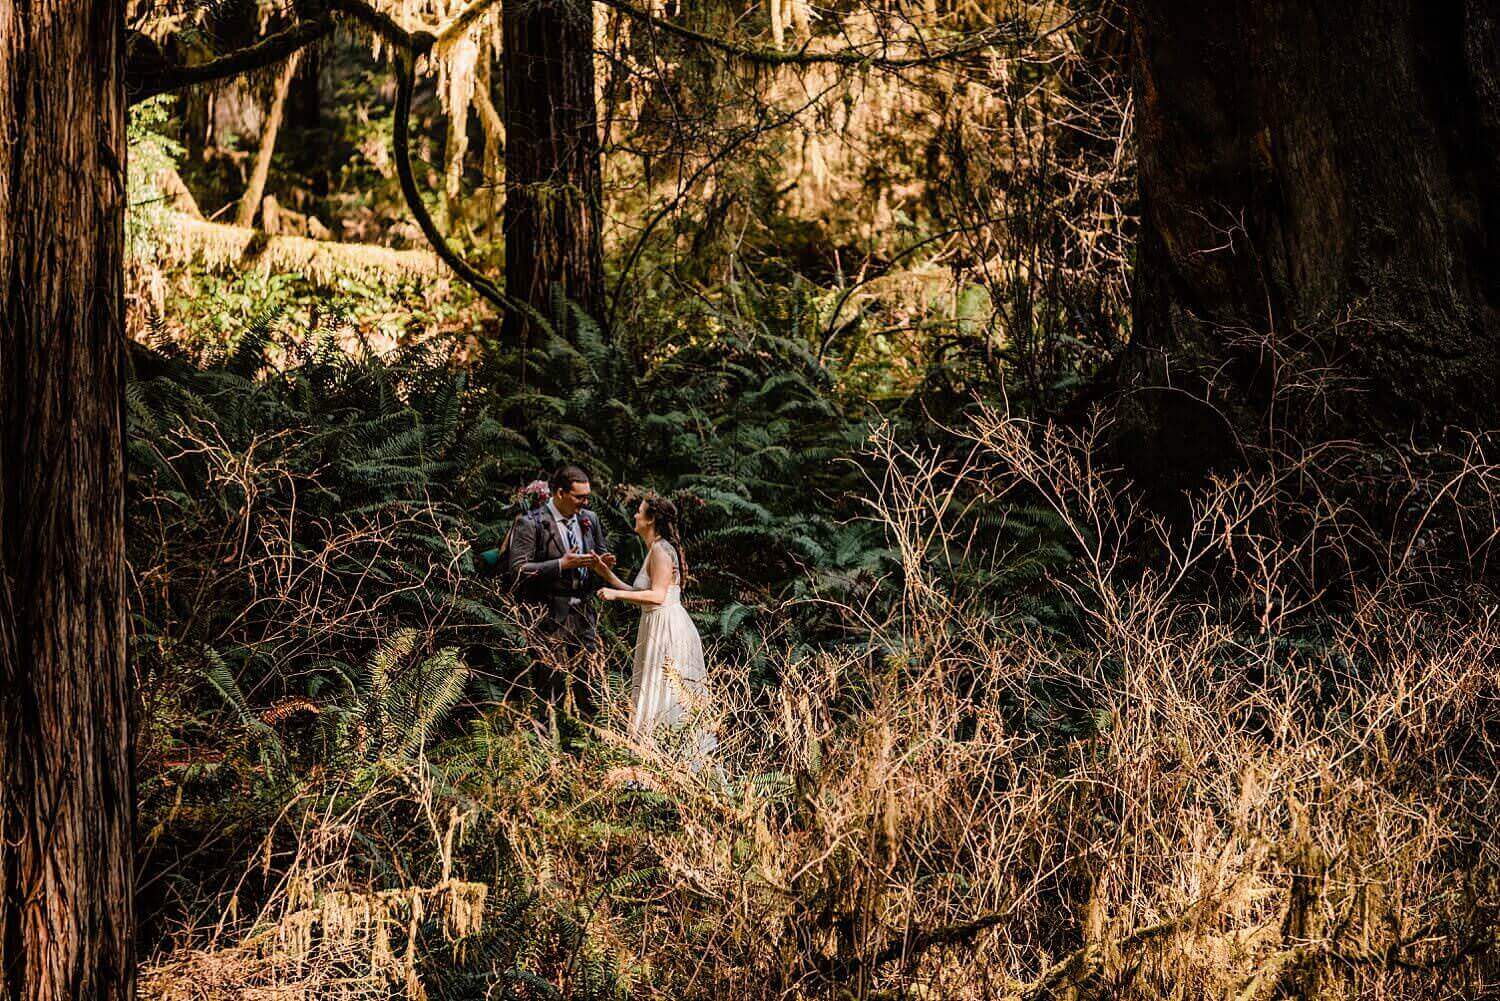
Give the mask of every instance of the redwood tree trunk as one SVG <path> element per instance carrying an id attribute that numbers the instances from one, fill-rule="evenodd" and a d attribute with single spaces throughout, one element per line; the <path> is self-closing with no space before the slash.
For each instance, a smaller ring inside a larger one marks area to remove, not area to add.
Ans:
<path id="1" fill-rule="evenodd" d="M 133 993 L 132 845 L 133 799 L 129 753 L 124 617 L 122 384 L 125 113 L 122 12 L 119 0 L 8 0 L 0 6 L 0 118 L 8 139 L 0 154 L 0 476 L 0 892 L 0 960 L 5 998 L 20 1001 L 130 998 Z"/>
<path id="2" fill-rule="evenodd" d="M 507 293 L 548 315 L 551 289 L 555 286 L 594 317 L 602 320 L 603 291 L 600 153 L 595 98 L 593 11 L 587 0 L 528 0 L 503 5 L 504 125 L 506 139 L 504 227 Z M 529 325 L 524 317 L 512 310 L 505 319 L 505 334 L 519 337 Z"/>
<path id="3" fill-rule="evenodd" d="M 1193 462 L 1203 436 L 1225 442 L 1248 433 L 1391 431 L 1449 423 L 1500 425 L 1500 20 L 1489 0 L 1135 0 L 1133 26 L 1142 219 L 1134 310 L 1135 373 L 1190 392 L 1156 394 L 1156 429 L 1167 433 L 1160 460 Z M 1192 413 L 1186 398 L 1206 392 L 1218 414 Z"/>

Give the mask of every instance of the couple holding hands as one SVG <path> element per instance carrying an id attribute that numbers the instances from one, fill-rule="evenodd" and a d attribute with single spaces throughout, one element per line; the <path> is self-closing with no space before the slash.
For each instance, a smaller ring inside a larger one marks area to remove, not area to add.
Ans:
<path id="1" fill-rule="evenodd" d="M 575 465 L 564 465 L 551 477 L 549 499 L 518 516 L 509 536 L 506 556 L 518 599 L 539 611 L 539 692 L 555 704 L 566 698 L 569 675 L 578 679 L 575 693 L 581 710 L 590 715 L 594 707 L 585 668 L 598 649 L 596 598 L 635 604 L 641 612 L 630 691 L 629 738 L 648 747 L 657 744 L 663 730 L 680 731 L 694 702 L 701 702 L 704 692 L 705 664 L 700 636 L 680 597 L 684 570 L 676 507 L 665 498 L 647 494 L 634 512 L 634 529 L 646 547 L 646 561 L 630 584 L 619 579 L 600 519 L 589 508 L 592 488 L 586 471 Z M 706 732 L 689 741 L 688 758 L 695 771 L 714 743 Z"/>

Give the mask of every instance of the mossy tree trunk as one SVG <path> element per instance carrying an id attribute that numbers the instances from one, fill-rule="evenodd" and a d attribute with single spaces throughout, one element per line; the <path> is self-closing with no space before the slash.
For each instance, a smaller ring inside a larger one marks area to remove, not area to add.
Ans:
<path id="1" fill-rule="evenodd" d="M 0 176 L 0 618 L 0 962 L 4 996 L 15 1001 L 123 1000 L 133 997 L 132 840 L 133 811 L 125 652 L 123 529 L 123 280 L 125 119 L 122 6 L 115 0 L 9 0 L 0 6 L 0 120 L 8 133 Z"/>
<path id="2" fill-rule="evenodd" d="M 506 293 L 548 316 L 551 291 L 555 286 L 595 318 L 601 320 L 604 294 L 601 233 L 602 198 L 595 84 L 593 8 L 587 0 L 524 0 L 503 5 L 503 36 L 505 167 L 504 222 Z M 515 339 L 524 335 L 529 324 L 525 316 L 512 310 L 505 320 L 505 334 Z"/>
<path id="3" fill-rule="evenodd" d="M 1132 394 L 1151 437 L 1141 443 L 1164 470 L 1235 459 L 1233 443 L 1295 435 L 1434 430 L 1446 424 L 1500 425 L 1500 10 L 1487 0 L 1240 0 L 1211 4 L 1181 0 L 1136 0 L 1132 22 L 1142 212 L 1134 312 L 1135 380 L 1153 388 Z"/>

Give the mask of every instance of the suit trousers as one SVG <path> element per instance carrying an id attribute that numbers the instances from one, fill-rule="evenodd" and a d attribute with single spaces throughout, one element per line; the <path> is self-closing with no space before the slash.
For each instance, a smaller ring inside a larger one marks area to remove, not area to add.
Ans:
<path id="1" fill-rule="evenodd" d="M 593 608 L 584 603 L 595 599 L 586 596 L 575 606 L 560 601 L 539 624 L 533 660 L 533 685 L 535 692 L 556 708 L 566 708 L 570 696 L 578 714 L 589 719 L 596 714 L 597 702 L 592 681 L 598 666 L 599 646 Z"/>

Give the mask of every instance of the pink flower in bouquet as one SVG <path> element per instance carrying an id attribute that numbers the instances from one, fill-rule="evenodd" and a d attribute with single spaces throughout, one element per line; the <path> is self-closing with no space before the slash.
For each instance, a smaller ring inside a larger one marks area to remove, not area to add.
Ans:
<path id="1" fill-rule="evenodd" d="M 537 479 L 529 483 L 518 492 L 516 499 L 522 510 L 532 510 L 544 504 L 550 497 L 552 492 L 550 486 L 546 480 Z"/>

